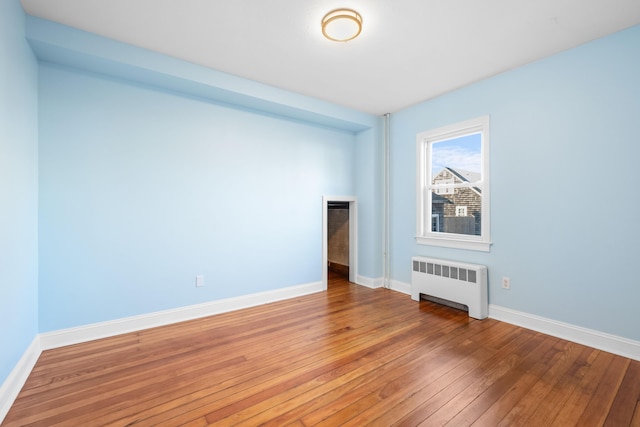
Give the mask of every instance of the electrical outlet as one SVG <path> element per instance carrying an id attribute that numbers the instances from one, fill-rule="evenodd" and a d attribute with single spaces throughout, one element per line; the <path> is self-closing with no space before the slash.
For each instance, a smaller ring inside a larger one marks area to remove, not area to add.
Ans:
<path id="1" fill-rule="evenodd" d="M 502 288 L 508 290 L 510 289 L 511 285 L 510 278 L 508 277 L 502 277 Z"/>
<path id="2" fill-rule="evenodd" d="M 196 287 L 200 287 L 204 286 L 204 275 L 197 275 L 196 278 Z"/>

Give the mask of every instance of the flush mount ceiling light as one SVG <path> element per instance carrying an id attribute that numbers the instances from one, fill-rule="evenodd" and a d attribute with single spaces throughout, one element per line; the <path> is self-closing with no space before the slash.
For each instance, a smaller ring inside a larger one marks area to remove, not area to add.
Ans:
<path id="1" fill-rule="evenodd" d="M 336 9 L 326 14 L 322 20 L 322 32 L 325 37 L 330 40 L 340 42 L 347 42 L 357 37 L 360 33 L 362 29 L 362 17 L 356 11 L 349 9 Z"/>

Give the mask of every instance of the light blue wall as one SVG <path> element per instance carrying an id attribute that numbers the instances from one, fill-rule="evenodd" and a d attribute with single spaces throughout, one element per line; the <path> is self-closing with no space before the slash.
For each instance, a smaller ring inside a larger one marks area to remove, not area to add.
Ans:
<path id="1" fill-rule="evenodd" d="M 37 163 L 38 157 L 37 98 L 37 63 L 24 37 L 24 15 L 19 0 L 2 0 L 0 4 L 0 320 L 0 384 L 2 384 L 37 334 Z"/>
<path id="2" fill-rule="evenodd" d="M 410 256 L 423 255 L 487 264 L 490 272 L 490 303 L 635 340 L 640 340 L 640 317 L 637 307 L 640 300 L 640 278 L 636 270 L 640 254 L 640 194 L 637 183 L 640 155 L 638 120 L 640 116 L 640 26 L 627 30 L 484 81 L 394 114 L 392 120 L 392 277 L 406 283 L 410 283 Z M 490 254 L 415 245 L 415 137 L 419 132 L 487 114 L 491 117 L 492 248 Z M 501 290 L 501 276 L 511 276 L 512 290 Z"/>
<path id="3" fill-rule="evenodd" d="M 44 332 L 312 282 L 321 281 L 322 195 L 353 195 L 356 134 L 226 107 L 211 102 L 43 63 L 40 69 L 40 332 Z M 195 275 L 204 274 L 206 287 L 195 288 Z"/>
<path id="4" fill-rule="evenodd" d="M 357 136 L 356 151 L 356 161 L 354 165 L 356 191 L 359 206 L 358 213 L 358 250 L 359 256 L 358 275 L 370 279 L 380 278 L 382 274 L 382 248 L 383 224 L 382 220 L 383 200 L 383 178 L 380 172 L 383 166 L 382 162 L 383 150 L 383 122 L 381 118 L 377 126 L 367 131 L 360 132 Z"/>

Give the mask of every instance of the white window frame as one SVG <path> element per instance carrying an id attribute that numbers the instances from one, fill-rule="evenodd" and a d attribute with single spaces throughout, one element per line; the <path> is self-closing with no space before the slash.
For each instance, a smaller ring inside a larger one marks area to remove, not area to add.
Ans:
<path id="1" fill-rule="evenodd" d="M 456 206 L 455 208 L 455 212 L 457 217 L 465 217 L 469 214 L 467 214 L 468 211 L 467 206 Z"/>
<path id="2" fill-rule="evenodd" d="M 491 244 L 490 233 L 490 174 L 489 165 L 490 141 L 489 116 L 484 116 L 417 134 L 416 143 L 416 155 L 417 159 L 416 176 L 416 240 L 418 244 L 489 252 Z M 480 236 L 431 231 L 432 199 L 430 192 L 433 187 L 430 181 L 432 176 L 431 165 L 431 148 L 433 143 L 465 136 L 474 133 L 481 133 L 481 181 L 474 183 L 452 184 L 454 188 L 469 187 L 478 187 L 481 191 L 481 232 Z"/>
<path id="3" fill-rule="evenodd" d="M 433 221 L 435 218 L 436 222 L 435 220 L 436 229 L 440 230 L 440 216 L 437 214 L 432 214 L 431 217 L 431 223 L 430 228 L 433 228 Z"/>

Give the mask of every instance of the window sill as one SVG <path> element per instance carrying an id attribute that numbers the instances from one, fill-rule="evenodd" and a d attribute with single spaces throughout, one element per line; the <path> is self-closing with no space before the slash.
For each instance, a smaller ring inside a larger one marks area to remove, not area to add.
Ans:
<path id="1" fill-rule="evenodd" d="M 417 244 L 460 249 L 479 251 L 490 252 L 490 247 L 492 243 L 483 241 L 459 239 L 416 236 L 416 240 Z"/>

